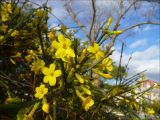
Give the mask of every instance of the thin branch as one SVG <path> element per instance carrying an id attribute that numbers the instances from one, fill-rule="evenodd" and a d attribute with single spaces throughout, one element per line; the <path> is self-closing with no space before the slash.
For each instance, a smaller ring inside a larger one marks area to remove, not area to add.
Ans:
<path id="1" fill-rule="evenodd" d="M 84 27 L 81 26 L 83 26 L 79 21 L 77 18 L 77 16 L 74 12 L 71 6 L 71 4 L 70 6 L 68 2 L 67 4 L 66 2 L 65 7 L 68 13 L 72 18 L 74 21 L 81 29 L 86 35 L 89 39 L 89 34 L 88 33 Z"/>
<path id="2" fill-rule="evenodd" d="M 96 18 L 96 13 L 95 0 L 92 0 L 92 1 L 93 15 L 91 25 L 90 32 L 89 33 L 90 41 L 94 42 L 92 41 L 94 41 L 94 31 L 95 27 L 94 29 L 95 25 L 94 27 Z"/>
<path id="3" fill-rule="evenodd" d="M 129 27 L 124 29 L 123 31 L 127 31 L 138 26 L 145 25 L 146 24 L 159 25 L 160 25 L 160 23 L 152 22 L 141 22 L 143 23 L 139 23 Z"/>

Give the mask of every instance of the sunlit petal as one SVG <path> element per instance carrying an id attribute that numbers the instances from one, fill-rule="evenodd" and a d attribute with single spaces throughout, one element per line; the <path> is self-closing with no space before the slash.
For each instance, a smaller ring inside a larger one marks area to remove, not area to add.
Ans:
<path id="1" fill-rule="evenodd" d="M 61 70 L 56 70 L 54 73 L 55 77 L 58 77 L 62 75 L 62 74 Z"/>
<path id="2" fill-rule="evenodd" d="M 53 41 L 52 44 L 52 48 L 58 49 L 60 46 L 58 42 L 57 41 Z"/>
<path id="3" fill-rule="evenodd" d="M 65 37 L 61 34 L 59 35 L 58 36 L 58 42 L 61 44 L 65 42 Z"/>
<path id="4" fill-rule="evenodd" d="M 87 49 L 88 52 L 95 53 L 96 52 L 92 46 L 89 46 Z"/>
<path id="5" fill-rule="evenodd" d="M 50 72 L 49 68 L 45 67 L 42 68 L 42 73 L 45 75 L 49 75 L 50 73 Z"/>
<path id="6" fill-rule="evenodd" d="M 44 84 L 45 83 L 48 83 L 50 79 L 51 76 L 45 76 L 43 79 Z"/>
<path id="7" fill-rule="evenodd" d="M 50 64 L 49 69 L 52 73 L 53 71 L 54 73 L 56 65 L 54 64 Z"/>
<path id="8" fill-rule="evenodd" d="M 60 48 L 56 51 L 55 56 L 57 58 L 62 58 L 66 56 L 66 52 L 65 49 L 61 48 Z"/>
<path id="9" fill-rule="evenodd" d="M 66 45 L 70 47 L 71 45 L 71 40 L 67 38 L 65 38 L 65 41 Z"/>
<path id="10" fill-rule="evenodd" d="M 69 56 L 71 57 L 75 57 L 75 54 L 73 50 L 74 49 L 68 48 L 66 51 Z"/>
<path id="11" fill-rule="evenodd" d="M 56 82 L 56 77 L 51 77 L 49 80 L 50 87 L 51 86 L 55 86 Z"/>
<path id="12" fill-rule="evenodd" d="M 97 52 L 99 49 L 99 45 L 96 43 L 94 43 L 94 48 Z"/>

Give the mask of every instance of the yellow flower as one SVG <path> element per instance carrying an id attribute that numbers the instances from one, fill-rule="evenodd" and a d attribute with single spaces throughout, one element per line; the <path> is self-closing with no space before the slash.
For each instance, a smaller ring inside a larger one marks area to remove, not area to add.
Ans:
<path id="1" fill-rule="evenodd" d="M 94 105 L 94 101 L 91 97 L 91 96 L 86 97 L 86 98 L 82 96 L 82 94 L 77 90 L 75 90 L 78 97 L 83 101 L 82 105 L 87 112 L 88 110 L 88 109 Z"/>
<path id="2" fill-rule="evenodd" d="M 12 6 L 9 2 L 9 4 L 5 3 L 4 5 L 3 3 L 2 9 L 1 7 L 2 11 L 3 11 L 7 12 L 12 13 Z"/>
<path id="3" fill-rule="evenodd" d="M 44 12 L 45 11 L 43 11 L 39 9 L 35 11 L 35 15 L 41 18 L 42 16 L 43 18 Z"/>
<path id="4" fill-rule="evenodd" d="M 7 25 L 3 24 L 4 25 L 0 26 L 0 31 L 6 32 L 6 31 L 8 27 Z"/>
<path id="5" fill-rule="evenodd" d="M 11 32 L 12 31 L 11 35 L 13 37 L 17 36 L 18 34 L 19 36 L 19 31 L 15 30 L 13 32 L 12 29 L 11 29 L 7 32 Z"/>
<path id="6" fill-rule="evenodd" d="M 155 114 L 155 112 L 153 108 L 147 108 L 147 113 L 153 115 L 151 114 Z"/>
<path id="7" fill-rule="evenodd" d="M 39 59 L 35 61 L 34 61 L 31 66 L 31 71 L 35 71 L 33 72 L 37 73 L 41 72 L 44 66 L 45 66 L 45 62 L 43 60 L 39 60 Z"/>
<path id="8" fill-rule="evenodd" d="M 104 56 L 104 53 L 100 50 L 100 46 L 96 43 L 95 42 L 93 46 L 89 46 L 87 49 L 88 52 L 95 54 L 96 58 L 96 60 L 98 60 Z"/>
<path id="9" fill-rule="evenodd" d="M 45 67 L 42 69 L 42 71 L 45 76 L 43 80 L 44 83 L 48 83 L 49 81 L 50 86 L 55 86 L 56 82 L 56 78 L 62 75 L 61 70 L 55 70 L 56 65 L 54 64 L 50 64 L 49 68 Z"/>
<path id="10" fill-rule="evenodd" d="M 49 113 L 49 104 L 47 103 L 43 103 L 42 108 L 42 109 L 45 113 Z"/>
<path id="11" fill-rule="evenodd" d="M 102 68 L 103 66 L 106 70 L 111 71 L 113 70 L 112 61 L 110 58 L 105 58 L 102 62 Z"/>
<path id="12" fill-rule="evenodd" d="M 57 58 L 61 58 L 64 62 L 65 61 L 67 60 L 64 58 L 69 57 L 75 57 L 75 54 L 72 48 L 71 47 L 71 40 L 67 38 L 65 38 L 61 33 L 58 37 L 58 43 L 57 41 L 53 41 L 52 43 L 52 47 L 58 50 L 56 51 L 55 56 Z"/>
<path id="13" fill-rule="evenodd" d="M 37 54 L 32 50 L 30 50 L 28 51 L 29 55 L 26 56 L 25 59 L 30 62 L 34 59 L 37 58 Z"/>
<path id="14" fill-rule="evenodd" d="M 94 100 L 90 97 L 92 96 L 88 96 L 87 98 L 82 99 L 83 103 L 82 105 L 83 105 L 86 111 L 88 111 L 88 109 L 94 105 Z"/>
<path id="15" fill-rule="evenodd" d="M 8 20 L 9 18 L 9 14 L 8 13 L 4 14 L 6 13 L 2 13 L 1 20 L 4 22 Z"/>
<path id="16" fill-rule="evenodd" d="M 3 4 L 3 6 L 1 8 L 1 20 L 4 22 L 8 20 L 9 20 L 10 14 L 11 12 L 12 14 L 12 5 L 10 4 L 5 4 L 7 3 Z"/>
<path id="17" fill-rule="evenodd" d="M 42 99 L 44 95 L 48 93 L 48 89 L 47 87 L 46 89 L 44 84 L 42 84 L 38 87 L 36 87 L 35 91 L 36 89 L 36 92 L 35 97 L 41 99 Z"/>

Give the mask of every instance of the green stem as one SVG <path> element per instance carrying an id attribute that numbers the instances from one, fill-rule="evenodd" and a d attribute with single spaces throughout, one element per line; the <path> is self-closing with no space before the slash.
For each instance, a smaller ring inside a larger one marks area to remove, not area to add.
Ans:
<path id="1" fill-rule="evenodd" d="M 28 115 L 27 114 L 27 118 L 32 118 L 37 108 L 39 107 L 40 103 L 41 102 L 37 102 L 37 104 L 36 102 L 34 106 Z"/>

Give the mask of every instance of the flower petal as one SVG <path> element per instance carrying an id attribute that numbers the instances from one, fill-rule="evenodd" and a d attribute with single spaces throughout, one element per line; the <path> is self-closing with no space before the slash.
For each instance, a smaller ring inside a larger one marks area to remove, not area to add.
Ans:
<path id="1" fill-rule="evenodd" d="M 58 77 L 62 75 L 62 74 L 61 70 L 56 70 L 54 73 L 55 77 Z"/>
<path id="2" fill-rule="evenodd" d="M 94 44 L 94 48 L 97 52 L 99 49 L 99 44 L 95 43 Z"/>
<path id="3" fill-rule="evenodd" d="M 106 67 L 108 68 L 107 69 L 108 71 L 112 71 L 113 70 L 113 66 L 111 65 Z"/>
<path id="4" fill-rule="evenodd" d="M 56 51 L 55 56 L 57 58 L 62 58 L 66 56 L 66 52 L 65 49 L 61 48 L 60 48 Z"/>
<path id="5" fill-rule="evenodd" d="M 67 38 L 65 38 L 65 42 L 66 46 L 70 47 L 71 45 L 71 40 Z"/>
<path id="6" fill-rule="evenodd" d="M 55 86 L 56 82 L 56 77 L 50 77 L 49 82 L 50 86 Z"/>
<path id="7" fill-rule="evenodd" d="M 49 75 L 50 73 L 50 72 L 49 68 L 45 67 L 42 68 L 42 73 L 45 75 Z"/>
<path id="8" fill-rule="evenodd" d="M 87 49 L 87 51 L 92 53 L 96 53 L 96 52 L 92 46 L 89 46 Z"/>
<path id="9" fill-rule="evenodd" d="M 73 49 L 69 48 L 66 50 L 66 53 L 71 57 L 75 57 L 75 53 L 74 53 Z"/>
<path id="10" fill-rule="evenodd" d="M 59 35 L 58 36 L 58 42 L 61 44 L 63 44 L 65 40 L 65 37 L 61 34 Z"/>
<path id="11" fill-rule="evenodd" d="M 60 45 L 59 44 L 57 41 L 53 41 L 52 44 L 52 48 L 58 49 Z"/>
<path id="12" fill-rule="evenodd" d="M 45 76 L 43 79 L 44 84 L 45 83 L 48 83 L 51 78 L 50 77 L 52 76 Z"/>
<path id="13" fill-rule="evenodd" d="M 50 64 L 49 68 L 50 72 L 54 72 L 55 70 L 56 65 L 54 64 Z"/>

